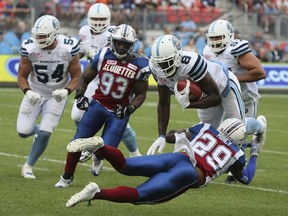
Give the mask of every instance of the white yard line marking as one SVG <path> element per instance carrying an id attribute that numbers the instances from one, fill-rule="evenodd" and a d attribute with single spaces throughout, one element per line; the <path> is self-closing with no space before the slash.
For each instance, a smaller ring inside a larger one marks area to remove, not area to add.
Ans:
<path id="1" fill-rule="evenodd" d="M 250 186 L 235 184 L 228 184 L 217 182 L 210 182 L 214 184 L 229 186 L 232 187 L 246 188 L 247 189 L 258 190 L 266 192 L 271 192 L 275 193 L 286 194 L 288 195 L 288 191 L 280 190 L 265 188 L 260 187 Z"/>
<path id="2" fill-rule="evenodd" d="M 229 185 L 224 183 L 212 182 L 210 183 L 221 185 L 244 188 L 252 190 L 257 190 L 266 192 L 270 192 L 282 194 L 287 194 L 288 196 L 288 191 L 272 189 L 259 187 L 252 186 L 236 185 L 238 184 Z M 0 156 L 12 157 L 21 158 L 27 158 L 27 156 L 23 156 L 19 155 L 0 152 Z M 52 159 L 46 158 L 41 158 L 38 160 L 46 161 L 54 163 L 58 163 L 65 164 L 65 161 Z M 109 171 L 116 171 L 112 168 L 106 167 L 103 166 L 102 168 Z M 80 165 L 85 167 L 89 167 L 92 166 L 84 163 L 83 163 L 77 163 Z M 48 169 L 44 168 L 38 168 L 34 167 L 39 170 L 48 171 Z M 19 166 L 23 166 L 21 165 L 16 165 Z"/>
<path id="3" fill-rule="evenodd" d="M 19 155 L 11 154 L 3 152 L 0 152 L 0 156 L 13 157 L 18 158 L 22 158 L 27 159 L 27 156 L 23 156 Z M 46 161 L 54 163 L 59 163 L 63 164 L 67 163 L 65 161 L 52 159 L 46 158 L 41 158 L 41 156 L 38 160 Z M 90 169 L 91 165 L 91 164 L 79 163 L 77 164 L 85 167 L 89 167 Z M 113 168 L 105 167 L 103 165 L 102 169 L 108 170 L 110 171 L 114 171 L 114 169 Z M 39 170 L 43 170 L 45 169 L 43 168 L 38 168 L 34 167 Z M 18 165 L 16 166 L 21 166 L 21 167 L 24 165 Z M 46 169 L 45 170 L 49 170 L 47 169 Z"/>

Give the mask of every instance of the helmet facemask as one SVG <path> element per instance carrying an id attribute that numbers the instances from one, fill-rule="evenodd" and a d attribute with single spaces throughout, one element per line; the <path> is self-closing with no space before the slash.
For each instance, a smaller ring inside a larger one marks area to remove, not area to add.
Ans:
<path id="1" fill-rule="evenodd" d="M 114 54 L 115 55 L 120 59 L 126 58 L 128 56 L 132 53 L 137 40 L 135 31 L 134 30 L 131 26 L 125 24 L 121 24 L 123 25 L 118 26 L 111 35 L 110 37 L 111 41 L 111 49 Z"/>
<path id="2" fill-rule="evenodd" d="M 109 9 L 105 4 L 99 3 L 95 3 L 97 4 L 92 5 L 89 9 L 87 17 L 88 17 L 87 20 L 90 27 L 93 32 L 98 33 L 104 32 L 110 24 L 111 16 L 111 14 Z"/>
<path id="3" fill-rule="evenodd" d="M 215 20 L 210 26 L 206 35 L 207 39 L 207 43 L 210 48 L 216 53 L 219 53 L 225 49 L 234 39 L 234 31 L 233 27 L 228 21 L 224 20 Z"/>
<path id="4" fill-rule="evenodd" d="M 165 35 L 157 38 L 154 42 L 152 46 L 152 55 L 150 59 L 153 68 L 159 73 L 159 68 L 162 72 L 163 70 L 163 75 L 168 78 L 174 76 L 180 64 L 182 56 L 182 50 L 180 42 L 175 36 L 171 35 Z"/>
<path id="5" fill-rule="evenodd" d="M 176 72 L 177 67 L 181 66 L 180 65 L 180 59 L 181 59 L 180 55 L 175 54 L 175 55 L 172 56 L 168 58 L 164 59 L 157 59 L 152 57 L 151 60 L 153 64 L 153 66 L 158 66 L 155 68 L 157 71 L 157 67 L 159 71 L 159 68 L 162 69 L 165 76 L 166 77 L 168 78 L 174 76 L 174 75 Z"/>

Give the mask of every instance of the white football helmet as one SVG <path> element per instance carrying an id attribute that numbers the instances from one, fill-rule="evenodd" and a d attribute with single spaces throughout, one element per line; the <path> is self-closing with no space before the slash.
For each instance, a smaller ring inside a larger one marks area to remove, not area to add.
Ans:
<path id="1" fill-rule="evenodd" d="M 225 20 L 215 20 L 209 27 L 208 32 L 206 35 L 207 39 L 207 43 L 212 50 L 216 53 L 218 53 L 225 49 L 234 39 L 234 31 L 233 27 L 231 23 Z M 218 38 L 213 38 L 216 37 Z"/>
<path id="2" fill-rule="evenodd" d="M 240 120 L 235 118 L 229 118 L 225 120 L 219 125 L 219 126 L 217 130 L 219 131 L 219 136 L 225 139 L 227 139 L 231 141 L 232 143 L 238 145 L 240 148 L 244 142 L 245 142 L 247 134 L 246 133 L 246 127 L 244 123 Z"/>
<path id="3" fill-rule="evenodd" d="M 46 48 L 47 47 L 51 45 L 56 39 L 59 34 L 60 27 L 60 23 L 57 18 L 51 15 L 43 15 L 37 19 L 32 29 L 33 38 L 34 38 L 37 45 L 40 49 Z"/>
<path id="4" fill-rule="evenodd" d="M 137 41 L 136 33 L 134 29 L 129 25 L 125 24 L 121 24 L 115 28 L 112 34 L 110 35 L 111 47 L 112 52 L 118 57 L 116 58 L 122 59 L 133 53 L 133 49 Z"/>
<path id="5" fill-rule="evenodd" d="M 98 33 L 100 33 L 106 30 L 109 25 L 110 27 L 111 14 L 110 10 L 107 5 L 106 5 L 102 3 L 95 3 L 97 4 L 93 4 L 89 9 L 87 17 L 88 23 L 93 32 Z"/>
<path id="6" fill-rule="evenodd" d="M 180 64 L 182 56 L 182 48 L 179 39 L 172 35 L 165 35 L 158 37 L 154 42 L 151 51 L 152 54 L 150 59 L 153 67 L 156 71 L 160 69 L 159 68 L 163 70 L 164 74 L 166 77 L 170 77 L 174 75 L 176 71 L 176 68 L 180 66 Z"/>

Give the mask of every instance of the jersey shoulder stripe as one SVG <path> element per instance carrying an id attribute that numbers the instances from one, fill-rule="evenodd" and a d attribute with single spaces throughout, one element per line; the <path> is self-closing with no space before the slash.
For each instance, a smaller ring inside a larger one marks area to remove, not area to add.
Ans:
<path id="1" fill-rule="evenodd" d="M 193 77 L 195 81 L 198 81 L 202 76 L 203 78 L 203 73 L 204 75 L 207 69 L 207 62 L 198 54 L 197 53 L 197 58 L 193 66 L 189 72 L 188 71 L 189 76 L 192 76 Z"/>
<path id="2" fill-rule="evenodd" d="M 230 52 L 235 58 L 240 56 L 246 53 L 251 52 L 251 50 L 249 46 L 249 44 L 247 40 L 235 40 L 229 45 L 232 46 L 233 46 L 230 51 Z"/>

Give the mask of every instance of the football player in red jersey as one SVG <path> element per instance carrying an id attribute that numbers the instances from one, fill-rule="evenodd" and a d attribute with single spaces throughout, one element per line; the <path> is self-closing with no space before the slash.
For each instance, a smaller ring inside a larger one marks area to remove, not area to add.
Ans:
<path id="1" fill-rule="evenodd" d="M 256 164 L 259 151 L 263 148 L 264 143 L 259 143 L 256 139 L 251 142 L 250 158 L 247 164 L 245 154 L 241 149 L 243 142 L 246 138 L 246 127 L 243 122 L 235 118 L 228 118 L 221 123 L 217 130 L 209 124 L 204 123 L 196 124 L 190 128 L 177 131 L 172 131 L 166 135 L 166 141 L 170 143 L 175 143 L 174 152 L 156 155 L 148 155 L 125 159 L 120 150 L 104 144 L 100 137 L 94 137 L 86 139 L 78 139 L 68 144 L 67 150 L 71 152 L 76 152 L 87 148 L 92 149 L 107 159 L 116 170 L 123 175 L 148 177 L 148 179 L 140 185 L 136 187 L 121 186 L 109 189 L 100 189 L 96 183 L 91 182 L 81 191 L 70 198 L 65 207 L 72 207 L 81 202 L 96 199 L 104 200 L 121 203 L 146 204 L 158 204 L 173 199 L 191 188 L 198 188 L 206 185 L 212 180 L 218 177 L 225 172 L 231 171 L 238 181 L 244 184 L 249 184 L 253 179 L 256 169 Z"/>
<path id="2" fill-rule="evenodd" d="M 73 139 L 92 137 L 103 127 L 102 135 L 101 136 L 107 144 L 114 147 L 118 147 L 128 122 L 130 116 L 135 110 L 141 106 L 145 99 L 148 87 L 148 79 L 151 73 L 149 67 L 147 58 L 136 53 L 133 53 L 133 48 L 137 40 L 135 31 L 130 25 L 123 24 L 115 28 L 110 37 L 111 41 L 111 46 L 102 48 L 96 53 L 92 62 L 88 65 L 79 81 L 76 92 L 77 106 L 79 109 L 86 110 L 78 126 L 77 131 Z M 67 154 L 64 176 L 60 176 L 60 181 L 54 187 L 61 188 L 70 186 L 81 153 L 71 154 Z M 87 85 L 98 75 L 99 77 L 99 83 L 92 100 L 89 105 L 88 100 L 84 95 Z M 93 170 L 93 165 L 91 172 L 95 175 L 99 174 L 99 170 Z M 99 161 L 103 159 L 97 157 Z M 93 160 L 96 164 L 98 160 Z"/>

